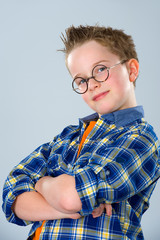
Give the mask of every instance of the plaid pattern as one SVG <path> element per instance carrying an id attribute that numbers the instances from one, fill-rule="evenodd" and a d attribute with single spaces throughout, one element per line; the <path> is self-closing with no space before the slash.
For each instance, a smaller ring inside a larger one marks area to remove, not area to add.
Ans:
<path id="1" fill-rule="evenodd" d="M 96 124 L 86 139 L 77 160 L 76 160 L 79 143 L 88 122 L 96 118 L 96 114 L 90 116 L 81 120 L 78 126 L 70 126 L 65 129 L 49 143 L 43 145 L 38 148 L 12 170 L 5 182 L 3 194 L 3 210 L 8 220 L 13 223 L 24 226 L 31 223 L 33 224 L 29 235 L 31 236 L 41 224 L 41 222 L 32 222 L 24 221 L 15 216 L 11 209 L 12 204 L 17 196 L 26 191 L 35 191 L 34 186 L 40 177 L 49 175 L 54 177 L 65 173 L 75 177 L 76 184 L 76 188 L 82 202 L 81 218 L 77 220 L 67 219 L 48 221 L 45 222 L 40 238 L 41 240 L 52 239 L 70 239 L 85 239 L 89 240 L 104 239 L 114 240 L 118 239 L 144 239 L 140 223 L 142 214 L 146 211 L 149 205 L 149 200 L 157 180 L 160 176 L 160 159 L 159 142 L 152 128 L 143 118 L 143 110 L 141 106 L 135 108 L 127 109 L 104 115 L 98 119 Z M 93 219 L 91 214 L 94 208 L 101 203 L 111 203 L 113 208 L 112 216 L 108 217 L 104 212 L 101 217 Z"/>

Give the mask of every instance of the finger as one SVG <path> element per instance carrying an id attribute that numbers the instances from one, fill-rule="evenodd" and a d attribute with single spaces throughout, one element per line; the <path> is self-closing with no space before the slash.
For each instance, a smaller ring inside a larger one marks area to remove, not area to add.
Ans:
<path id="1" fill-rule="evenodd" d="M 77 219 L 81 218 L 81 215 L 77 213 L 73 214 L 68 214 L 68 217 L 72 219 Z"/>
<path id="2" fill-rule="evenodd" d="M 106 214 L 109 216 L 113 215 L 112 214 L 112 205 L 110 204 L 105 204 Z"/>
<path id="3" fill-rule="evenodd" d="M 95 209 L 92 213 L 92 215 L 94 218 L 98 217 L 100 213 L 99 209 Z"/>
<path id="4" fill-rule="evenodd" d="M 93 210 L 92 215 L 94 218 L 101 216 L 104 210 L 104 204 L 99 204 L 101 205 L 97 208 Z"/>

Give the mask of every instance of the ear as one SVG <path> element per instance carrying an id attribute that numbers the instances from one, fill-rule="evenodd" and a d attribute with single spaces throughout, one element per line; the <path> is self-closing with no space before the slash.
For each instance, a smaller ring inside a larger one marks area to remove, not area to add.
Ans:
<path id="1" fill-rule="evenodd" d="M 130 59 L 127 64 L 128 64 L 129 78 L 131 82 L 133 82 L 137 79 L 139 72 L 139 64 L 137 60 L 135 59 Z"/>

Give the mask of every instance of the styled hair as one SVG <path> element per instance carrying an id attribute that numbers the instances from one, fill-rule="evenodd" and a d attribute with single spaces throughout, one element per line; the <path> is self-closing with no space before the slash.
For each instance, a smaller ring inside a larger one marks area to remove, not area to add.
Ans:
<path id="1" fill-rule="evenodd" d="M 62 32 L 61 38 L 64 44 L 64 48 L 59 51 L 61 51 L 65 53 L 65 58 L 67 69 L 68 67 L 67 60 L 68 56 L 71 52 L 73 50 L 77 47 L 80 46 L 85 43 L 93 40 L 105 47 L 107 47 L 110 52 L 116 55 L 121 59 L 119 60 L 129 60 L 133 58 L 137 60 L 139 62 L 134 42 L 131 36 L 126 34 L 123 30 L 118 29 L 114 29 L 110 27 L 99 26 L 97 25 L 93 26 L 85 25 L 86 26 L 81 25 L 75 28 L 72 24 L 72 26 L 66 29 L 65 32 L 65 36 Z M 136 79 L 133 84 L 136 85 Z"/>
<path id="2" fill-rule="evenodd" d="M 125 34 L 123 30 L 114 29 L 110 27 L 107 28 L 103 26 L 97 26 L 99 25 L 91 26 L 87 26 L 89 25 L 83 26 L 81 25 L 75 28 L 72 24 L 72 26 L 66 29 L 65 32 L 65 36 L 62 32 L 62 34 L 61 38 L 64 44 L 64 49 L 60 50 L 65 53 L 66 60 L 72 50 L 77 47 L 88 41 L 94 40 L 99 43 L 103 46 L 105 46 L 114 54 L 118 56 L 119 56 L 120 60 L 129 60 L 133 58 L 137 60 L 138 62 L 138 57 L 136 52 L 135 45 L 131 36 L 126 34 Z"/>

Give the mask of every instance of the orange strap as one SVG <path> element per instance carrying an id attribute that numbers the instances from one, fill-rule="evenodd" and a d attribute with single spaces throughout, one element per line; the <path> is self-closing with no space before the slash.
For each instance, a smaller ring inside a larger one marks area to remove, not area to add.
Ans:
<path id="1" fill-rule="evenodd" d="M 45 222 L 44 220 L 42 224 L 39 228 L 36 229 L 35 234 L 32 239 L 35 240 L 39 240 L 40 235 L 44 224 Z"/>
<path id="2" fill-rule="evenodd" d="M 79 155 L 83 144 L 84 143 L 86 138 L 87 138 L 88 135 L 91 131 L 95 125 L 96 123 L 96 121 L 91 121 L 85 131 L 82 137 L 79 147 L 77 155 L 77 159 Z"/>
<path id="3" fill-rule="evenodd" d="M 77 155 L 77 159 L 79 155 L 83 144 L 88 135 L 91 131 L 95 125 L 96 123 L 96 121 L 91 121 L 85 131 L 82 137 L 79 147 Z M 33 240 L 39 240 L 40 235 L 45 222 L 44 220 L 42 224 L 39 228 L 36 229 L 35 234 L 33 237 Z"/>

